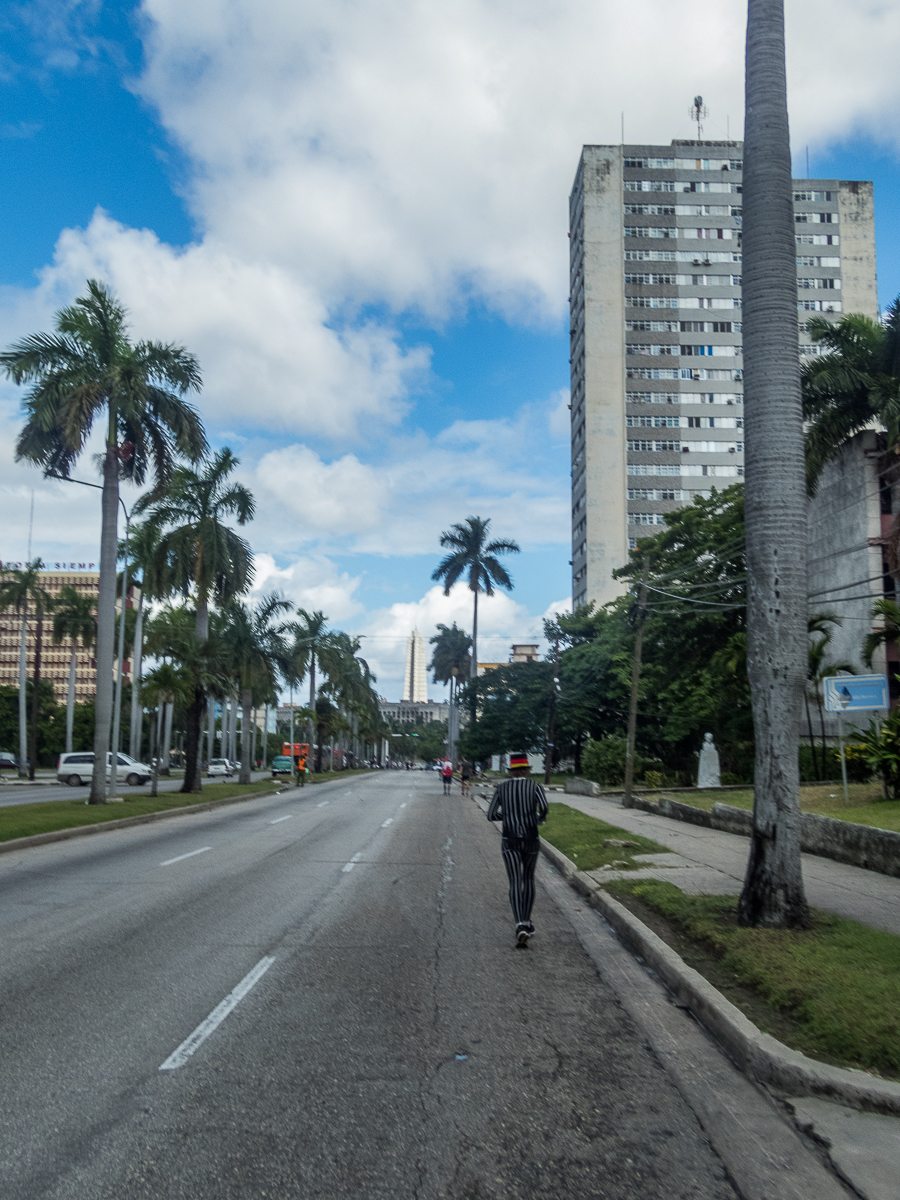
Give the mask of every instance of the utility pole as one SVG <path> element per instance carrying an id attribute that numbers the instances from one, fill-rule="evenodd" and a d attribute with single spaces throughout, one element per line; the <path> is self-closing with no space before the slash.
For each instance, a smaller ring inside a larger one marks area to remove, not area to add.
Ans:
<path id="1" fill-rule="evenodd" d="M 545 774 L 544 781 L 545 785 L 549 785 L 551 776 L 555 734 L 555 723 L 557 702 L 559 691 L 559 639 L 557 637 L 554 646 L 553 683 L 551 697 L 545 757 Z"/>
<path id="2" fill-rule="evenodd" d="M 636 613 L 636 629 L 631 690 L 627 735 L 627 745 L 624 788 L 623 807 L 632 807 L 632 796 L 635 750 L 637 708 L 640 678 L 643 634 L 643 627 L 646 611 L 647 589 L 647 579 L 649 571 L 649 562 L 645 558 Z"/>

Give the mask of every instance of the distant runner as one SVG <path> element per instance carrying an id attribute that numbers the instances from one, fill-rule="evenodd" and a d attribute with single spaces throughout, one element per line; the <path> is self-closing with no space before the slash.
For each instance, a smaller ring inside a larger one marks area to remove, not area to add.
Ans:
<path id="1" fill-rule="evenodd" d="M 441 768 L 441 776 L 443 784 L 443 794 L 447 795 L 451 794 L 451 787 L 453 776 L 453 768 L 451 760 L 445 760 Z"/>
<path id="2" fill-rule="evenodd" d="M 467 759 L 463 759 L 460 764 L 460 775 L 462 795 L 469 795 L 470 783 L 473 772 L 473 765 Z"/>
<path id="3" fill-rule="evenodd" d="M 497 786 L 487 813 L 487 820 L 502 820 L 501 850 L 509 881 L 509 897 L 515 922 L 515 939 L 517 948 L 525 948 L 536 929 L 530 920 L 535 895 L 534 875 L 539 849 L 538 825 L 547 820 L 548 804 L 542 787 L 527 777 L 530 770 L 527 754 L 511 754 L 509 761 L 510 778 Z"/>

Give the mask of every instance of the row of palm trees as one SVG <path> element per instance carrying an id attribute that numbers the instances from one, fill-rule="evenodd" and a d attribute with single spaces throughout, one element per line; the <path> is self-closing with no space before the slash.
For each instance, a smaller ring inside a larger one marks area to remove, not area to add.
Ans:
<path id="1" fill-rule="evenodd" d="M 317 709 L 316 667 L 324 673 L 323 702 L 342 705 L 370 724 L 377 707 L 371 672 L 359 655 L 359 642 L 329 629 L 323 613 L 297 612 L 299 620 L 287 621 L 288 602 L 273 594 L 252 608 L 242 600 L 254 581 L 251 547 L 237 530 L 253 519 L 254 501 L 248 489 L 231 478 L 239 462 L 227 447 L 211 454 L 201 418 L 188 397 L 201 389 L 198 361 L 183 346 L 130 339 L 124 308 L 103 283 L 89 279 L 86 294 L 56 314 L 54 332 L 30 335 L 0 354 L 0 368 L 16 383 L 26 385 L 25 421 L 17 441 L 16 458 L 40 466 L 48 478 L 69 480 L 97 427 L 103 436 L 100 569 L 96 613 L 69 595 L 58 611 L 53 635 L 93 647 L 96 661 L 94 762 L 106 762 L 113 728 L 117 569 L 122 550 L 117 537 L 121 483 L 150 486 L 127 515 L 124 596 L 139 573 L 142 590 L 133 633 L 136 685 L 141 676 L 145 601 L 165 605 L 148 623 L 147 648 L 161 661 L 132 695 L 132 739 L 139 728 L 141 699 L 157 707 L 186 699 L 184 790 L 200 791 L 201 727 L 210 703 L 237 687 L 247 729 L 254 693 L 272 694 L 279 678 L 292 685 L 309 675 L 311 721 Z M 5 572 L 0 583 L 0 604 L 22 613 L 21 657 L 25 655 L 29 609 L 34 609 L 37 633 L 31 738 L 31 773 L 36 759 L 36 714 L 43 621 L 52 604 L 40 584 L 38 559 L 23 572 Z M 20 672 L 20 761 L 27 758 L 24 667 Z M 105 803 L 107 796 L 103 770 L 93 771 L 90 803 Z M 247 738 L 241 780 L 250 781 Z M 143 518 L 132 531 L 131 517 Z"/>

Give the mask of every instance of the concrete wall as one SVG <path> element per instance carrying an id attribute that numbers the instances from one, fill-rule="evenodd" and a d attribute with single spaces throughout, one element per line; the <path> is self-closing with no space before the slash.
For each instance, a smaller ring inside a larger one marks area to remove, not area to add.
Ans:
<path id="1" fill-rule="evenodd" d="M 565 792 L 568 794 L 575 794 L 593 796 L 598 796 L 602 793 L 598 783 L 579 777 L 571 777 L 566 779 L 565 784 Z"/>
<path id="2" fill-rule="evenodd" d="M 833 639 L 827 651 L 830 662 L 849 661 L 859 672 L 884 672 L 887 668 L 884 650 L 878 652 L 870 669 L 862 661 L 863 640 L 872 627 L 871 612 L 873 602 L 883 596 L 881 541 L 884 525 L 893 522 L 891 514 L 883 521 L 879 494 L 877 433 L 866 430 L 856 436 L 824 470 L 815 496 L 808 508 L 808 569 L 810 614 L 829 610 L 843 617 L 842 627 L 832 626 Z M 834 718 L 826 717 L 826 732 L 836 737 L 838 727 Z M 805 719 L 801 733 L 806 736 Z"/>
<path id="3" fill-rule="evenodd" d="M 585 430 L 583 460 L 573 463 L 573 529 L 585 520 L 586 553 L 573 555 L 573 572 L 587 571 L 583 586 L 574 585 L 576 598 L 582 592 L 601 606 L 626 590 L 610 574 L 627 561 L 624 312 L 623 148 L 619 146 L 585 146 L 573 196 L 573 239 L 581 238 L 572 255 L 580 255 L 584 267 L 580 280 L 573 280 L 573 287 L 583 287 L 583 414 L 578 409 L 576 370 L 580 360 L 577 323 L 573 328 L 573 433 L 577 433 L 577 423 L 583 418 Z M 577 511 L 582 466 L 584 511 Z"/>
<path id="4" fill-rule="evenodd" d="M 876 268 L 873 184 L 869 181 L 840 181 L 838 194 L 840 225 L 840 246 L 843 313 L 862 313 L 876 319 L 879 314 Z"/>

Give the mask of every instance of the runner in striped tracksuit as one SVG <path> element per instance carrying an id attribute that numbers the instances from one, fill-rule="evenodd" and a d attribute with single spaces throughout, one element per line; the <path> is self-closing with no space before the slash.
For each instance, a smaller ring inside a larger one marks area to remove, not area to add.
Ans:
<path id="1" fill-rule="evenodd" d="M 531 921 L 531 912 L 535 896 L 534 876 L 539 848 L 538 826 L 548 816 L 548 805 L 542 786 L 527 778 L 529 767 L 527 755 L 510 755 L 510 778 L 497 786 L 487 813 L 488 821 L 502 820 L 501 850 L 509 881 L 509 897 L 516 925 L 516 945 L 523 948 L 535 931 Z"/>

